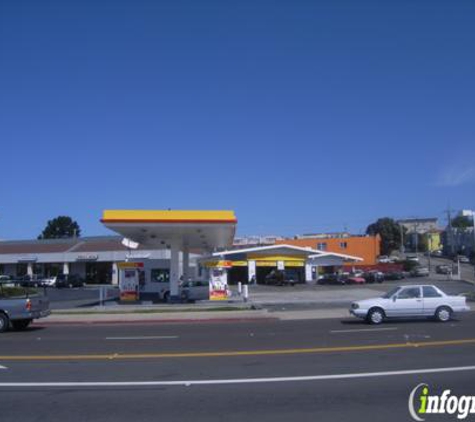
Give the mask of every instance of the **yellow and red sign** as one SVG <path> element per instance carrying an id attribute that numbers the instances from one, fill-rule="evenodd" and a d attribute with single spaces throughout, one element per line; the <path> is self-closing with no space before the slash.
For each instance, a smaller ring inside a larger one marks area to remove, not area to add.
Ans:
<path id="1" fill-rule="evenodd" d="M 126 269 L 143 268 L 144 266 L 143 262 L 119 262 L 117 265 L 119 269 Z"/>
<path id="2" fill-rule="evenodd" d="M 228 294 L 227 289 L 223 290 L 211 290 L 210 292 L 209 299 L 212 300 L 218 301 L 221 300 L 228 300 Z"/>

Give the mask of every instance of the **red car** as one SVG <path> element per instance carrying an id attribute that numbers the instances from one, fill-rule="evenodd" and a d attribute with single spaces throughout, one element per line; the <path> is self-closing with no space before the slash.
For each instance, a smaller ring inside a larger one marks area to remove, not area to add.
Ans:
<path id="1" fill-rule="evenodd" d="M 354 276 L 350 276 L 347 280 L 346 282 L 349 284 L 362 284 L 366 283 L 366 280 L 362 277 Z"/>

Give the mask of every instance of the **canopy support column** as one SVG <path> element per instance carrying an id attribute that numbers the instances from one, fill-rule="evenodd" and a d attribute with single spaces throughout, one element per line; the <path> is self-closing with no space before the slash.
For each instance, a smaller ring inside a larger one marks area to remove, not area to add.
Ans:
<path id="1" fill-rule="evenodd" d="M 183 258 L 182 262 L 183 268 L 183 280 L 186 281 L 188 280 L 190 276 L 189 259 L 189 250 L 188 246 L 184 246 L 183 249 Z"/>
<path id="2" fill-rule="evenodd" d="M 175 302 L 179 301 L 179 291 L 180 263 L 179 259 L 180 245 L 178 241 L 172 241 L 170 244 L 170 253 L 171 251 L 170 258 L 170 301 Z"/>

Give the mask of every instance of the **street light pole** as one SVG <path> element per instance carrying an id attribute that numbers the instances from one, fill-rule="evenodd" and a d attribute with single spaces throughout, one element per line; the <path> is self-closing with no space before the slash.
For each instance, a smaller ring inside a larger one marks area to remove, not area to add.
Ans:
<path id="1" fill-rule="evenodd" d="M 418 233 L 417 226 L 418 228 L 418 223 L 416 223 L 414 224 L 415 238 L 415 252 L 417 258 L 418 256 Z"/>
<path id="2" fill-rule="evenodd" d="M 404 242 L 403 227 L 401 223 L 399 221 L 400 235 L 400 250 L 401 258 L 405 251 L 404 250 Z"/>
<path id="3" fill-rule="evenodd" d="M 428 263 L 429 273 L 431 270 L 431 261 L 432 243 L 432 238 L 429 234 L 428 241 L 429 241 L 428 254 Z"/>

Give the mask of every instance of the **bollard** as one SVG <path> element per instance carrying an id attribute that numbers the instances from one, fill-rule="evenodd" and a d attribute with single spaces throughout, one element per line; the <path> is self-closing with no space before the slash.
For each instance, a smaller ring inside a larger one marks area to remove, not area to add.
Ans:
<path id="1" fill-rule="evenodd" d="M 238 282 L 238 294 L 241 295 L 242 293 L 242 283 L 240 282 Z"/>
<path id="2" fill-rule="evenodd" d="M 243 288 L 243 298 L 244 302 L 247 302 L 248 300 L 248 295 L 249 297 L 248 290 L 248 285 L 244 285 Z"/>

